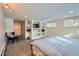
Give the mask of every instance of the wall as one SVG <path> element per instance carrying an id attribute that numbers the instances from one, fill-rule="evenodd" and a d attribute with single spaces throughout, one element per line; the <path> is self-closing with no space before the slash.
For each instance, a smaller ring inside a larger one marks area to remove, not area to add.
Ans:
<path id="1" fill-rule="evenodd" d="M 65 28 L 64 25 L 64 20 L 58 20 L 60 21 L 56 21 L 56 28 L 46 28 L 46 36 L 63 36 L 75 38 L 79 38 L 79 27 L 73 27 Z"/>
<path id="2" fill-rule="evenodd" d="M 0 56 L 1 54 L 1 53 L 4 48 L 6 42 L 5 39 L 5 21 L 2 10 L 0 7 Z"/>
<path id="3" fill-rule="evenodd" d="M 13 18 L 6 18 L 6 32 L 13 32 Z"/>

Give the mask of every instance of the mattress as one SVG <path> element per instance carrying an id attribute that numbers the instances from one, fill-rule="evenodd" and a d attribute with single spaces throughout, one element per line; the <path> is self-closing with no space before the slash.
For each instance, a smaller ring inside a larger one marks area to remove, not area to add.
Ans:
<path id="1" fill-rule="evenodd" d="M 38 48 L 47 55 L 50 56 L 79 56 L 79 42 L 75 40 L 70 38 L 60 37 L 45 37 L 47 38 L 42 38 L 38 40 L 33 41 L 31 44 L 32 45 L 37 47 Z"/>

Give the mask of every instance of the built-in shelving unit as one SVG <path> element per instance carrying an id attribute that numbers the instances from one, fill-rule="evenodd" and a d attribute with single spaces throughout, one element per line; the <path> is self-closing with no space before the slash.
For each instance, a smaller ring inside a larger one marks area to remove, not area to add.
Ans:
<path id="1" fill-rule="evenodd" d="M 40 21 L 32 20 L 32 39 L 36 39 L 40 38 L 45 37 L 46 33 L 46 22 L 44 21 Z"/>
<path id="2" fill-rule="evenodd" d="M 25 38 L 27 39 L 31 39 L 31 27 L 32 27 L 30 19 L 29 21 L 28 19 L 25 23 Z"/>

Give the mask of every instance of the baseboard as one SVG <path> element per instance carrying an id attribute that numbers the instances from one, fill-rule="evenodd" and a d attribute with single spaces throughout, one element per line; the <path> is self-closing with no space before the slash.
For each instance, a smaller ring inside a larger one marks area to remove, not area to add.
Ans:
<path id="1" fill-rule="evenodd" d="M 7 43 L 5 42 L 2 47 L 0 52 L 0 56 L 4 56 L 4 54 Z"/>

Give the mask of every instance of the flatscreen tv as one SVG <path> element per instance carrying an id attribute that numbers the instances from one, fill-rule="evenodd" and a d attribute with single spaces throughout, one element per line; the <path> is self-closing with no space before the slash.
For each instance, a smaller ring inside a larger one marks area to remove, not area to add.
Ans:
<path id="1" fill-rule="evenodd" d="M 33 28 L 40 28 L 40 24 L 33 24 Z"/>

